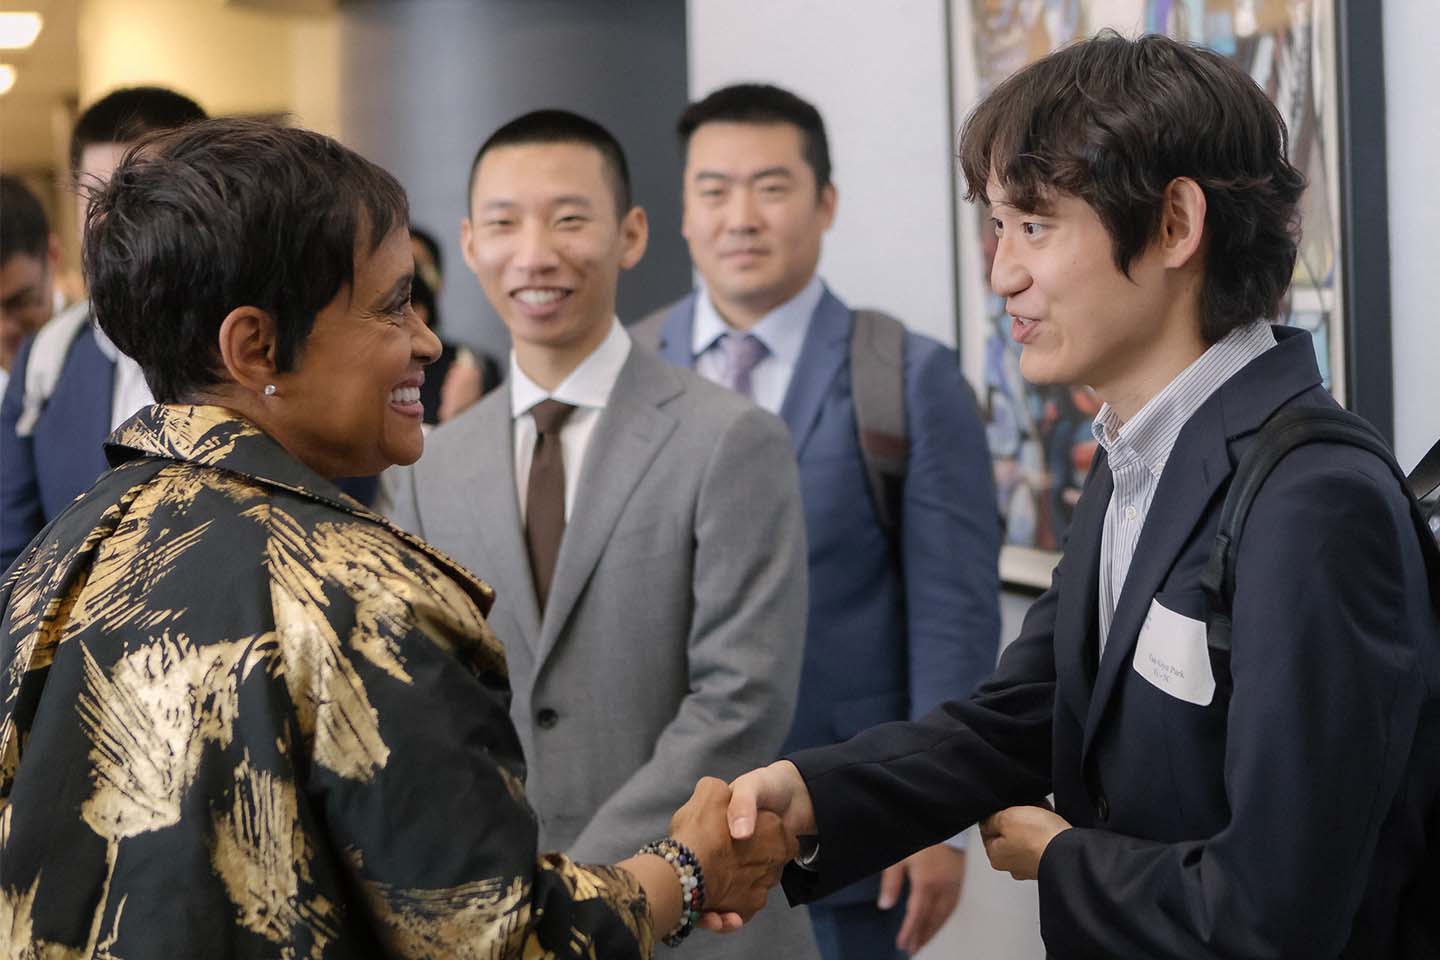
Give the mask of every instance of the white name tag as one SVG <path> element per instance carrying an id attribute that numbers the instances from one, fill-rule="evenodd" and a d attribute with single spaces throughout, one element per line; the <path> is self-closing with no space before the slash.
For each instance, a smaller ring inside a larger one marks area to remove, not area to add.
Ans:
<path id="1" fill-rule="evenodd" d="M 1202 706 L 1208 705 L 1214 697 L 1215 682 L 1208 654 L 1205 623 L 1179 614 L 1153 600 L 1140 632 L 1133 660 L 1133 669 L 1147 681 L 1160 690 L 1183 701 Z"/>

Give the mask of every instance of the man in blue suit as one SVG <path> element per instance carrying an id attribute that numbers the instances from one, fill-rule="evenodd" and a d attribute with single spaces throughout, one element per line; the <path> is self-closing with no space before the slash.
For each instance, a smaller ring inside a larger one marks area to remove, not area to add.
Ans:
<path id="1" fill-rule="evenodd" d="M 34 536 L 107 468 L 102 443 L 112 430 L 152 400 L 139 366 L 119 352 L 90 320 L 88 301 L 82 301 L 54 318 L 20 348 L 0 405 L 0 571 L 7 569 Z M 139 87 L 116 90 L 91 105 L 79 118 L 71 137 L 70 160 L 82 229 L 90 191 L 104 184 L 128 147 L 148 132 L 176 127 L 205 117 L 204 111 L 189 98 L 163 88 Z"/>
<path id="2" fill-rule="evenodd" d="M 986 202 L 998 240 L 990 282 L 1006 302 L 1026 379 L 1040 383 L 1088 383 L 1104 402 L 1093 427 L 1100 447 L 1049 591 L 1035 603 L 996 671 L 970 698 L 952 701 L 917 722 L 886 725 L 838 746 L 801 752 L 736 780 L 730 818 L 736 836 L 748 834 L 756 806 L 783 812 L 790 830 L 816 838 L 784 878 L 792 902 L 818 896 L 979 819 L 992 866 L 1038 882 L 1041 934 L 1055 957 L 1284 957 L 1440 957 L 1440 632 L 1422 538 L 1398 479 L 1379 457 L 1353 446 L 1320 442 L 1290 452 L 1261 485 L 1238 543 L 1229 643 L 1211 646 L 1202 579 L 1237 462 L 1277 411 L 1336 405 L 1322 385 L 1309 334 L 1264 322 L 1278 315 L 1295 267 L 1302 175 L 1287 159 L 1284 121 L 1260 88 L 1227 57 L 1153 35 L 1130 40 L 1109 32 L 1046 57 L 1000 84 L 966 121 L 959 152 L 970 199 Z"/>
<path id="3" fill-rule="evenodd" d="M 881 722 L 922 716 L 940 702 L 967 694 L 993 669 L 998 647 L 998 516 L 984 432 L 953 351 L 915 332 L 903 335 L 903 402 L 908 451 L 894 532 L 880 518 L 867 483 L 852 392 L 851 337 L 854 315 L 816 275 L 822 236 L 833 220 L 837 201 L 822 118 L 813 106 L 788 92 L 765 84 L 721 88 L 688 108 L 677 126 L 686 152 L 683 231 L 705 287 L 641 323 L 643 335 L 658 325 L 659 352 L 671 361 L 745 393 L 788 423 L 799 465 L 809 551 L 810 599 L 805 658 L 796 717 L 785 750 L 836 743 Z M 813 905 L 812 919 L 825 960 L 897 956 L 919 949 L 939 929 L 958 901 L 964 870 L 963 837 L 913 854 L 877 880 L 862 881 Z M 906 884 L 909 900 L 898 908 Z"/>

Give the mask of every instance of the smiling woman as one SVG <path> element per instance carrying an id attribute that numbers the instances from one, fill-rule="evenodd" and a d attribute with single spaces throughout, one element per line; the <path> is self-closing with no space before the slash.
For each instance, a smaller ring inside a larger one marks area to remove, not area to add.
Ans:
<path id="1" fill-rule="evenodd" d="M 342 957 L 650 955 L 654 928 L 673 929 L 681 912 L 681 882 L 662 857 L 640 853 L 617 866 L 586 867 L 536 849 L 537 822 L 525 802 L 520 744 L 509 718 L 505 653 L 486 623 L 494 592 L 475 576 L 344 495 L 328 478 L 414 461 L 421 454 L 421 371 L 440 346 L 409 304 L 412 263 L 405 195 L 391 176 L 327 137 L 243 120 L 213 120 L 148 139 L 131 151 L 96 198 L 87 224 L 86 263 L 97 321 L 142 367 L 158 404 L 144 409 L 109 438 L 110 470 L 32 543 L 0 586 L 0 955 L 168 957 L 201 955 Z M 707 880 L 695 902 L 738 920 L 758 910 L 788 851 L 776 821 L 762 844 L 732 845 L 724 821 L 725 786 L 712 780 L 674 817 L 670 844 L 689 853 Z"/>

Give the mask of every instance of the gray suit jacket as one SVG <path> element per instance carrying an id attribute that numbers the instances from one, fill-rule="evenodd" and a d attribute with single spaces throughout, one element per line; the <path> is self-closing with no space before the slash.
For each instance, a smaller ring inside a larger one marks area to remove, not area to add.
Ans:
<path id="1" fill-rule="evenodd" d="M 775 758 L 792 720 L 802 660 L 807 590 L 803 522 L 794 457 L 784 423 L 749 402 L 637 347 L 632 349 L 590 440 L 545 612 L 537 609 L 516 496 L 510 392 L 506 386 L 431 435 L 419 463 L 387 472 L 381 503 L 393 519 L 473 570 L 494 586 L 498 597 L 489 621 L 506 646 L 514 698 L 510 709 L 527 757 L 527 794 L 539 817 L 541 849 L 563 849 L 582 862 L 612 863 L 667 832 L 670 817 L 704 774 L 728 779 Z M 721 937 L 700 931 L 685 948 L 687 957 L 817 957 L 806 915 L 777 903 L 737 934 Z"/>

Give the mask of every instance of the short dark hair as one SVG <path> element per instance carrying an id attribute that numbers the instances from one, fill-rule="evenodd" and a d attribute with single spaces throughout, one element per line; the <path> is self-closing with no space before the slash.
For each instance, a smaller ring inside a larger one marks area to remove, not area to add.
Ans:
<path id="1" fill-rule="evenodd" d="M 19 178 L 9 174 L 0 174 L 0 268 L 8 263 L 12 257 L 19 255 L 34 257 L 43 261 L 48 256 L 50 229 L 47 218 L 39 200 Z"/>
<path id="2" fill-rule="evenodd" d="M 206 118 L 206 113 L 194 100 L 171 90 L 153 85 L 116 89 L 92 104 L 79 117 L 72 132 L 70 144 L 70 164 L 72 176 L 79 172 L 84 150 L 91 145 L 109 143 L 126 144 L 131 143 L 152 132 L 176 128 Z"/>
<path id="3" fill-rule="evenodd" d="M 1129 40 L 1109 30 L 1050 54 L 1006 79 L 974 109 L 961 132 L 959 157 L 968 199 L 989 202 L 986 186 L 991 175 L 1005 187 L 1008 201 L 1019 209 L 1041 212 L 1054 191 L 1076 197 L 1094 209 L 1111 238 L 1114 263 L 1124 273 L 1159 233 L 1166 188 L 1179 177 L 1194 179 L 1205 195 L 1207 248 L 1200 304 L 1202 337 L 1211 344 L 1239 325 L 1277 315 L 1293 273 L 1298 244 L 1300 199 L 1306 179 L 1287 159 L 1287 131 L 1278 110 L 1251 78 L 1231 60 L 1212 51 L 1153 34 Z"/>
<path id="4" fill-rule="evenodd" d="M 519 116 L 500 127 L 480 146 L 472 162 L 467 183 L 467 207 L 473 192 L 476 175 L 482 159 L 488 152 L 499 147 L 541 144 L 578 143 L 594 147 L 601 155 L 604 169 L 616 201 L 617 215 L 623 218 L 633 205 L 631 179 L 624 151 L 617 139 L 605 127 L 590 119 L 569 111 L 557 109 L 542 109 Z"/>
<path id="5" fill-rule="evenodd" d="M 692 136 L 699 127 L 707 123 L 722 122 L 757 124 L 789 124 L 798 128 L 802 136 L 802 156 L 814 173 L 818 191 L 831 183 L 832 172 L 828 141 L 822 116 L 813 105 L 791 92 L 773 85 L 748 83 L 732 85 L 716 90 L 701 100 L 690 104 L 677 121 L 677 132 L 682 148 L 687 149 Z"/>
<path id="6" fill-rule="evenodd" d="M 281 371 L 290 370 L 302 352 L 317 313 L 353 281 L 356 261 L 409 222 L 405 191 L 390 174 L 326 136 L 262 121 L 229 118 L 204 121 L 147 137 L 129 150 L 107 185 L 97 192 L 88 214 L 84 242 L 84 262 L 95 318 L 115 344 L 139 363 L 158 402 L 184 401 L 197 391 L 225 381 L 216 343 L 221 322 L 232 309 L 249 305 L 266 311 L 277 324 L 276 364 Z"/>

